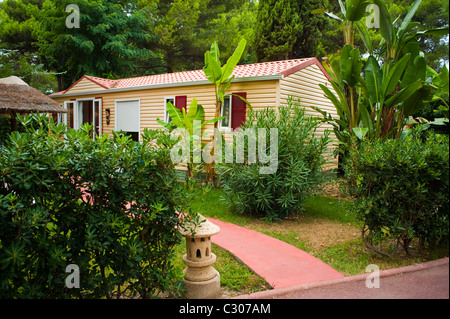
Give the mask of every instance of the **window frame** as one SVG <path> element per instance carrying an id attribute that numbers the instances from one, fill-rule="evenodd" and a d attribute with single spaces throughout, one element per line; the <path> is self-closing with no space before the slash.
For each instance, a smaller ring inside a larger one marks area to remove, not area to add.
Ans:
<path id="1" fill-rule="evenodd" d="M 232 129 L 232 97 L 231 95 L 227 95 L 225 96 L 224 97 L 224 102 L 221 106 L 220 115 L 220 117 L 224 116 L 224 108 L 225 100 L 226 98 L 229 102 L 229 109 L 228 126 L 223 126 L 222 123 L 224 119 L 219 120 L 219 130 L 224 131 L 231 131 Z"/>
<path id="2" fill-rule="evenodd" d="M 172 100 L 171 104 L 172 103 L 175 107 L 175 102 L 176 96 L 167 96 L 165 97 L 164 98 L 164 122 L 166 123 L 170 123 L 170 117 L 168 113 L 167 106 L 167 102 L 168 104 L 169 100 Z"/>

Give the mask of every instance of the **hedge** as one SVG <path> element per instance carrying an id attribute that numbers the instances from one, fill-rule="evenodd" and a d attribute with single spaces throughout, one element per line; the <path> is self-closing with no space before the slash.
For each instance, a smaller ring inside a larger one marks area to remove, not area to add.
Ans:
<path id="1" fill-rule="evenodd" d="M 142 143 L 131 141 L 128 137 L 115 133 L 112 137 L 105 135 L 92 138 L 92 126 L 85 125 L 79 130 L 65 129 L 64 125 L 55 125 L 51 119 L 49 125 L 40 117 L 40 126 L 31 125 L 34 117 L 25 117 L 21 121 L 25 129 L 23 133 L 13 131 L 0 154 L 0 298 L 89 298 L 120 297 L 124 294 L 146 298 L 151 297 L 164 290 L 179 294 L 181 275 L 172 268 L 173 248 L 182 240 L 176 228 L 181 224 L 177 212 L 182 208 L 185 198 L 170 157 L 171 138 L 158 131 L 145 130 Z M 76 265 L 79 270 L 79 289 L 65 283 L 74 272 L 66 272 L 67 265 Z"/>
<path id="2" fill-rule="evenodd" d="M 364 222 L 364 238 L 370 245 L 377 244 L 390 239 L 397 240 L 407 252 L 413 239 L 417 238 L 422 246 L 435 247 L 440 244 L 448 244 L 449 228 L 449 141 L 448 136 L 428 132 L 424 135 L 419 130 L 405 137 L 395 140 L 363 140 L 359 148 L 352 150 L 351 155 L 352 161 L 347 164 L 346 168 L 347 176 L 354 184 L 352 191 L 356 198 L 354 209 L 359 219 Z"/>

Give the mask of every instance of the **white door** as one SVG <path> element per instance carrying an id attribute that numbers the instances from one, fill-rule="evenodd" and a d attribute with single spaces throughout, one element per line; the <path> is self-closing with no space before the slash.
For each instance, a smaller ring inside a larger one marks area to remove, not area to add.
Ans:
<path id="1" fill-rule="evenodd" d="M 128 134 L 135 140 L 139 141 L 140 123 L 140 100 L 126 100 L 124 101 L 116 101 L 115 120 L 115 127 L 116 131 L 122 131 Z"/>
<path id="2" fill-rule="evenodd" d="M 71 123 L 74 129 L 79 129 L 83 123 L 87 123 L 92 124 L 95 134 L 92 135 L 95 140 L 95 135 L 102 135 L 102 99 L 82 99 L 75 102 L 77 103 L 69 104 L 73 102 L 66 103 L 68 107 L 73 107 L 73 119 Z"/>

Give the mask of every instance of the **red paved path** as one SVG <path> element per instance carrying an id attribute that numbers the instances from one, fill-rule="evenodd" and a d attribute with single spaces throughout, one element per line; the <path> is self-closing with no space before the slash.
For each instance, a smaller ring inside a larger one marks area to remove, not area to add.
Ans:
<path id="1" fill-rule="evenodd" d="M 274 238 L 246 228 L 211 218 L 207 219 L 221 228 L 220 232 L 211 238 L 213 243 L 229 251 L 256 273 L 262 277 L 275 289 L 295 286 L 297 285 L 342 278 L 345 276 L 339 272 L 315 257 L 293 246 Z"/>

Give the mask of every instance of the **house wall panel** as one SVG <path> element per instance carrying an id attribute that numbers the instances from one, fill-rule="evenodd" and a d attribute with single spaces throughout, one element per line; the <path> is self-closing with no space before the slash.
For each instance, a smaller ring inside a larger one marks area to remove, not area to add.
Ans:
<path id="1" fill-rule="evenodd" d="M 87 92 L 91 91 L 106 90 L 105 88 L 93 82 L 86 78 L 83 78 L 71 88 L 66 92 L 69 93 Z"/>
<path id="2" fill-rule="evenodd" d="M 300 105 L 304 107 L 308 116 L 313 116 L 322 117 L 322 115 L 309 106 L 316 106 L 330 114 L 331 114 L 334 119 L 338 117 L 336 109 L 330 100 L 325 97 L 323 92 L 319 85 L 320 84 L 326 85 L 330 90 L 334 91 L 329 81 L 318 66 L 313 64 L 280 80 L 280 90 L 279 94 L 280 98 L 280 104 L 286 105 L 289 97 L 293 97 L 294 101 L 300 100 Z M 337 148 L 337 139 L 333 132 L 330 135 L 332 142 L 327 153 L 325 154 L 329 159 L 325 167 L 327 169 L 337 168 L 337 159 L 332 156 L 333 151 Z M 332 131 L 333 127 L 327 123 L 322 123 L 320 127 L 317 131 L 317 136 L 322 136 L 327 130 Z"/>
<path id="3" fill-rule="evenodd" d="M 161 88 L 157 88 L 119 92 L 107 92 L 107 90 L 103 93 L 89 94 L 72 97 L 57 96 L 53 97 L 55 101 L 62 103 L 65 101 L 71 100 L 100 97 L 102 98 L 103 110 L 110 109 L 110 124 L 106 125 L 105 112 L 103 112 L 103 133 L 110 133 L 115 127 L 115 104 L 117 100 L 121 100 L 140 99 L 141 131 L 146 128 L 151 129 L 160 129 L 161 127 L 156 121 L 157 118 L 164 120 L 164 97 L 186 95 L 188 108 L 194 98 L 205 108 L 205 120 L 213 119 L 215 112 L 215 94 L 213 85 L 193 85 L 192 86 Z M 254 109 L 260 109 L 269 106 L 276 106 L 276 93 L 277 80 L 268 80 L 266 81 L 243 82 L 233 83 L 227 91 L 228 93 L 239 92 L 247 92 L 247 99 Z M 82 91 L 77 89 L 80 84 L 84 88 L 84 79 L 70 90 L 71 93 Z M 209 124 L 206 128 L 212 130 L 215 125 Z M 99 87 L 94 87 L 97 92 Z"/>

